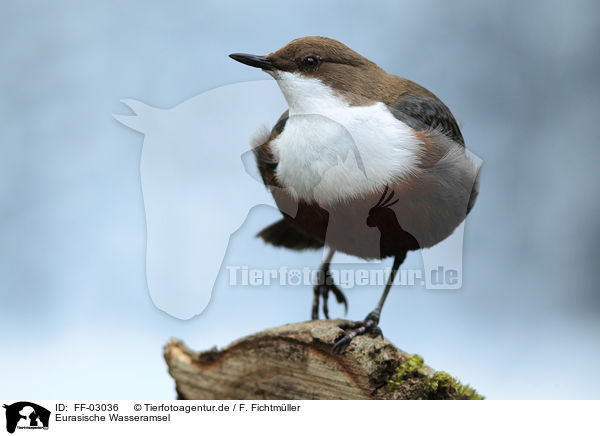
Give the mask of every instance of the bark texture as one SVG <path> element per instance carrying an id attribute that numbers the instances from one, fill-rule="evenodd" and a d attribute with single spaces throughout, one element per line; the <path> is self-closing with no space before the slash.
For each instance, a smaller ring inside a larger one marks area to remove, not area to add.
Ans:
<path id="1" fill-rule="evenodd" d="M 337 325 L 343 320 L 320 320 L 285 325 L 260 332 L 238 340 L 221 350 L 214 348 L 208 351 L 198 353 L 190 350 L 179 340 L 173 339 L 164 347 L 164 356 L 171 375 L 175 381 L 178 398 L 203 400 L 222 399 L 407 399 L 482 399 L 474 390 L 443 372 L 436 372 L 424 364 L 420 356 L 407 354 L 385 339 L 362 336 L 355 338 L 343 355 L 332 355 L 329 350 L 343 332 Z"/>

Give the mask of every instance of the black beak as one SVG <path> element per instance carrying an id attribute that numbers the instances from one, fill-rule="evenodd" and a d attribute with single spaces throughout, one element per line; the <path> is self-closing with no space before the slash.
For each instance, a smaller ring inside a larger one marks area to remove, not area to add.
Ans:
<path id="1" fill-rule="evenodd" d="M 267 58 L 263 56 L 259 56 L 248 54 L 239 53 L 229 54 L 229 57 L 237 61 L 247 65 L 265 70 L 273 70 L 273 65 Z"/>

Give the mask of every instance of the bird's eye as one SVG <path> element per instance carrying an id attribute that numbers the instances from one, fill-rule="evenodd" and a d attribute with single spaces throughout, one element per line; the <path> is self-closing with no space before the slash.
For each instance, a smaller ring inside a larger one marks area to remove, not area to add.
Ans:
<path id="1" fill-rule="evenodd" d="M 304 58 L 303 62 L 304 66 L 307 70 L 311 70 L 315 69 L 318 65 L 319 64 L 319 60 L 317 56 L 308 56 Z"/>

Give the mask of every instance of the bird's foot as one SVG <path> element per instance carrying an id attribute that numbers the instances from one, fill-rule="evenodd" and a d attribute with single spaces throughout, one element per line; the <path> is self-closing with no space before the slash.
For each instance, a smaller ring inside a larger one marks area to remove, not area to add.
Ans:
<path id="1" fill-rule="evenodd" d="M 378 327 L 380 315 L 378 311 L 373 311 L 367 315 L 364 321 L 353 322 L 340 324 L 337 326 L 345 331 L 344 335 L 334 344 L 331 350 L 331 354 L 342 354 L 351 342 L 354 337 L 367 334 L 372 337 L 383 336 L 382 332 L 379 326 Z"/>
<path id="2" fill-rule="evenodd" d="M 347 313 L 348 305 L 345 295 L 343 293 L 334 283 L 328 268 L 322 270 L 322 276 L 318 278 L 318 282 L 314 287 L 314 295 L 312 309 L 312 320 L 318 319 L 320 302 L 322 299 L 323 305 L 323 313 L 326 319 L 329 319 L 328 302 L 328 298 L 330 291 L 335 296 L 338 303 L 344 305 L 345 313 Z"/>

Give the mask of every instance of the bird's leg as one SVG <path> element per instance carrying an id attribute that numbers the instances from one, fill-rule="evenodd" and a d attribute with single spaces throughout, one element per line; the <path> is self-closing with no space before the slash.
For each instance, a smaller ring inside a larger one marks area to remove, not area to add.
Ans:
<path id="1" fill-rule="evenodd" d="M 332 292 L 336 298 L 337 302 L 345 306 L 345 312 L 347 312 L 348 303 L 345 296 L 339 288 L 334 284 L 333 279 L 330 273 L 329 268 L 331 260 L 336 250 L 330 249 L 328 254 L 321 267 L 317 278 L 317 282 L 314 287 L 314 295 L 312 309 L 312 319 L 314 320 L 318 319 L 319 313 L 319 305 L 321 298 L 323 302 L 323 312 L 326 319 L 329 319 L 328 304 L 328 298 L 329 292 Z"/>
<path id="2" fill-rule="evenodd" d="M 381 329 L 379 327 L 379 322 L 382 308 L 388 295 L 398 270 L 400 266 L 406 257 L 406 253 L 395 257 L 389 277 L 382 295 L 375 309 L 367 315 L 363 321 L 353 322 L 340 324 L 339 327 L 345 330 L 344 334 L 334 345 L 331 350 L 332 354 L 339 354 L 343 353 L 354 337 L 361 335 L 367 334 L 373 337 L 383 336 Z"/>

